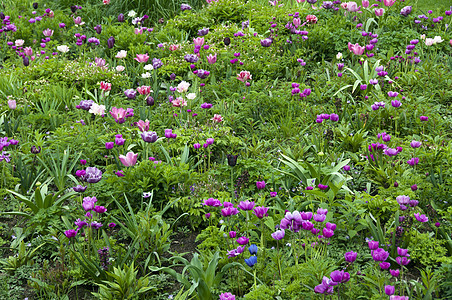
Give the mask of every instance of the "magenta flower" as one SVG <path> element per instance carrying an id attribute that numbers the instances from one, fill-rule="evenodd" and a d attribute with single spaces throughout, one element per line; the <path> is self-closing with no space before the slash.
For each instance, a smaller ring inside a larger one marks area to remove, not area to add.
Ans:
<path id="1" fill-rule="evenodd" d="M 221 210 L 221 214 L 223 217 L 227 217 L 238 214 L 238 212 L 237 208 L 231 207 L 226 207 Z"/>
<path id="2" fill-rule="evenodd" d="M 241 246 L 248 244 L 249 240 L 250 239 L 244 236 L 243 236 L 241 237 L 240 237 L 236 240 L 238 244 L 243 245 Z"/>
<path id="3" fill-rule="evenodd" d="M 220 201 L 217 199 L 211 198 L 209 198 L 203 201 L 202 205 L 214 207 L 218 207 L 222 205 Z"/>
<path id="4" fill-rule="evenodd" d="M 65 236 L 68 238 L 72 238 L 76 236 L 77 234 L 78 229 L 76 230 L 72 229 L 70 230 L 64 231 Z"/>
<path id="5" fill-rule="evenodd" d="M 328 187 L 328 185 L 318 184 L 318 188 L 321 190 L 326 190 Z"/>
<path id="6" fill-rule="evenodd" d="M 259 207 L 257 207 L 253 209 L 253 213 L 260 219 L 261 219 L 265 216 L 268 216 L 267 212 L 269 208 L 261 206 Z"/>
<path id="7" fill-rule="evenodd" d="M 420 116 L 420 121 L 427 121 L 428 119 L 428 117 L 426 116 Z"/>
<path id="8" fill-rule="evenodd" d="M 104 213 L 108 210 L 103 206 L 95 206 L 93 210 L 98 213 L 100 214 L 103 213 Z"/>
<path id="9" fill-rule="evenodd" d="M 324 237 L 327 238 L 329 238 L 333 236 L 334 235 L 334 231 L 329 229 L 325 227 L 322 232 Z"/>
<path id="10" fill-rule="evenodd" d="M 388 262 L 382 262 L 379 264 L 381 269 L 386 270 L 390 268 L 390 263 Z"/>
<path id="11" fill-rule="evenodd" d="M 328 211 L 327 209 L 319 208 L 317 210 L 317 214 L 326 215 L 327 215 Z"/>
<path id="12" fill-rule="evenodd" d="M 324 276 L 320 285 L 315 286 L 314 291 L 316 292 L 314 293 L 327 294 L 333 294 L 333 287 L 338 284 L 339 283 L 337 283 L 330 279 L 325 276 Z"/>
<path id="13" fill-rule="evenodd" d="M 398 277 L 400 273 L 400 270 L 399 269 L 395 270 L 390 269 L 389 271 L 392 276 L 394 277 Z"/>
<path id="14" fill-rule="evenodd" d="M 270 196 L 272 197 L 276 197 L 277 196 L 277 192 L 270 192 Z"/>
<path id="15" fill-rule="evenodd" d="M 399 256 L 409 256 L 408 253 L 408 249 L 403 249 L 399 247 L 397 247 L 397 252 Z"/>
<path id="16" fill-rule="evenodd" d="M 245 201 L 241 201 L 238 206 L 238 208 L 242 210 L 247 211 L 253 210 L 254 206 L 255 206 L 255 202 L 247 200 Z"/>
<path id="17" fill-rule="evenodd" d="M 303 221 L 302 223 L 302 227 L 304 230 L 308 230 L 309 231 L 313 229 L 314 227 L 314 225 L 309 221 Z"/>
<path id="18" fill-rule="evenodd" d="M 381 248 L 377 248 L 377 249 L 372 251 L 372 256 L 375 261 L 379 261 L 382 262 L 386 260 L 389 256 L 389 252 L 388 252 Z"/>
<path id="19" fill-rule="evenodd" d="M 85 211 L 89 211 L 93 210 L 96 202 L 97 202 L 97 198 L 95 197 L 85 197 L 84 196 L 82 205 Z"/>
<path id="20" fill-rule="evenodd" d="M 396 256 L 396 262 L 400 265 L 407 265 L 409 264 L 411 260 L 404 256 L 402 257 L 398 256 L 397 258 Z"/>
<path id="21" fill-rule="evenodd" d="M 389 296 L 393 295 L 395 291 L 395 287 L 390 285 L 385 285 L 385 294 L 387 294 Z"/>
<path id="22" fill-rule="evenodd" d="M 236 299 L 234 295 L 228 292 L 229 293 L 223 293 L 219 295 L 219 300 L 234 300 Z"/>
<path id="23" fill-rule="evenodd" d="M 379 246 L 379 242 L 377 241 L 368 241 L 368 245 L 370 250 L 376 250 Z"/>
<path id="24" fill-rule="evenodd" d="M 83 228 L 83 227 L 88 225 L 87 220 L 81 221 L 80 217 L 79 219 L 78 219 L 73 223 L 79 228 Z"/>
<path id="25" fill-rule="evenodd" d="M 421 215 L 418 213 L 414 213 L 414 215 L 417 220 L 418 221 L 424 223 L 424 222 L 428 222 L 428 218 L 427 216 L 423 214 Z"/>
<path id="26" fill-rule="evenodd" d="M 312 212 L 301 212 L 300 214 L 302 219 L 305 220 L 311 220 L 313 215 Z"/>
<path id="27" fill-rule="evenodd" d="M 345 261 L 352 263 L 356 260 L 357 256 L 357 253 L 352 251 L 350 252 L 348 252 L 344 254 Z"/>
<path id="28" fill-rule="evenodd" d="M 322 222 L 326 219 L 326 215 L 320 214 L 315 214 L 313 217 L 314 221 L 321 223 Z"/>
<path id="29" fill-rule="evenodd" d="M 407 161 L 407 164 L 411 165 L 409 166 L 414 166 L 418 164 L 419 163 L 419 159 L 418 157 L 414 157 Z"/>
<path id="30" fill-rule="evenodd" d="M 333 271 L 330 275 L 332 281 L 339 283 L 344 283 L 349 281 L 350 279 L 350 274 L 347 272 L 342 271 L 338 270 L 335 271 Z"/>
<path id="31" fill-rule="evenodd" d="M 413 140 L 410 144 L 411 147 L 414 148 L 418 148 L 423 144 L 419 141 L 417 141 Z"/>
<path id="32" fill-rule="evenodd" d="M 266 185 L 265 181 L 257 181 L 256 184 L 257 187 L 260 191 L 260 189 L 264 189 Z"/>

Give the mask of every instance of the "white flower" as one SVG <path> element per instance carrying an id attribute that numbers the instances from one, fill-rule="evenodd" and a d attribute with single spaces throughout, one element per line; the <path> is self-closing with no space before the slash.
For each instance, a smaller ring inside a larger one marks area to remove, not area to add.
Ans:
<path id="1" fill-rule="evenodd" d="M 433 43 L 435 44 L 440 43 L 444 41 L 440 36 L 435 36 L 433 39 Z"/>
<path id="2" fill-rule="evenodd" d="M 57 50 L 63 53 L 67 53 L 69 51 L 69 47 L 66 45 L 59 45 L 61 46 L 57 46 Z"/>
<path id="3" fill-rule="evenodd" d="M 100 116 L 104 115 L 105 109 L 105 105 L 99 105 L 95 103 L 93 103 L 89 111 L 89 113 L 91 113 L 95 115 L 100 115 Z"/>
<path id="4" fill-rule="evenodd" d="M 129 10 L 128 16 L 132 18 L 136 16 L 136 12 L 132 10 L 130 12 Z"/>
<path id="5" fill-rule="evenodd" d="M 140 17 L 136 17 L 138 18 L 134 18 L 132 21 L 132 24 L 135 25 L 142 20 L 141 19 Z"/>
<path id="6" fill-rule="evenodd" d="M 124 71 L 125 67 L 121 65 L 117 65 L 119 66 L 116 66 L 116 70 L 117 72 L 121 72 Z"/>
<path id="7" fill-rule="evenodd" d="M 187 99 L 192 100 L 196 98 L 196 94 L 194 93 L 190 93 L 186 95 L 186 97 Z"/>
<path id="8" fill-rule="evenodd" d="M 154 69 L 152 64 L 148 64 L 144 66 L 144 69 L 148 71 L 150 71 Z"/>
<path id="9" fill-rule="evenodd" d="M 336 57 L 338 60 L 342 59 L 343 56 L 341 52 L 338 52 L 336 56 Z"/>
<path id="10" fill-rule="evenodd" d="M 123 50 L 122 50 L 120 51 L 119 51 L 115 57 L 119 59 L 122 59 L 126 57 L 127 55 L 127 51 Z"/>
<path id="11" fill-rule="evenodd" d="M 186 92 L 188 89 L 190 85 L 190 83 L 183 81 L 177 86 L 177 91 L 180 93 Z"/>
<path id="12" fill-rule="evenodd" d="M 151 76 L 152 75 L 148 72 L 144 73 L 141 74 L 142 78 L 150 78 Z"/>
<path id="13" fill-rule="evenodd" d="M 420 38 L 425 40 L 426 36 L 427 35 L 423 34 L 420 36 Z"/>
<path id="14" fill-rule="evenodd" d="M 428 46 L 430 46 L 434 44 L 434 39 L 428 38 L 425 39 L 425 44 Z"/>
<path id="15" fill-rule="evenodd" d="M 20 39 L 19 39 L 15 41 L 15 46 L 19 47 L 23 45 L 24 44 L 24 40 Z"/>

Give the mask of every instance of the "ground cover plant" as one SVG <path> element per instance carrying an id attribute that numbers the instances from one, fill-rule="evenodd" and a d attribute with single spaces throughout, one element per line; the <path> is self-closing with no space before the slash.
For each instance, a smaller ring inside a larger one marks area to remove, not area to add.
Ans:
<path id="1" fill-rule="evenodd" d="M 40 1 L 4 1 L 0 9 L 0 246 L 0 298 L 5 299 L 393 299 L 450 299 L 452 295 L 452 170 L 452 117 L 452 7 L 448 1 L 373 0 L 369 1 L 265 0 L 156 1 L 88 0 L 79 2 L 46 0 Z"/>

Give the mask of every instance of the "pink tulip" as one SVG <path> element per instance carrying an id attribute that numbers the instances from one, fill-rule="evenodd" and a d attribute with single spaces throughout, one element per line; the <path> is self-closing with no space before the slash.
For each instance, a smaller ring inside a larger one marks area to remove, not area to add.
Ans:
<path id="1" fill-rule="evenodd" d="M 369 0 L 362 0 L 362 5 L 364 8 L 368 8 L 370 3 L 369 4 Z"/>
<path id="2" fill-rule="evenodd" d="M 17 106 L 16 101 L 17 100 L 8 100 L 8 106 L 11 110 L 15 110 Z"/>
<path id="3" fill-rule="evenodd" d="M 144 95 L 149 95 L 151 92 L 150 86 L 140 86 L 135 89 L 137 90 L 139 94 Z"/>
<path id="4" fill-rule="evenodd" d="M 127 156 L 121 155 L 119 155 L 119 158 L 121 162 L 125 167 L 129 167 L 135 165 L 137 161 L 137 158 L 138 154 L 134 154 L 133 152 L 129 152 L 125 155 Z"/>
<path id="5" fill-rule="evenodd" d="M 146 63 L 149 59 L 149 55 L 147 54 L 137 54 L 136 56 L 138 57 L 134 58 L 137 61 L 141 63 Z"/>
<path id="6" fill-rule="evenodd" d="M 238 74 L 237 75 L 237 79 L 240 81 L 245 82 L 252 79 L 252 76 L 249 71 L 242 71 Z"/>
<path id="7" fill-rule="evenodd" d="M 32 56 L 33 52 L 32 48 L 31 47 L 28 47 L 24 48 L 24 54 L 28 56 Z"/>
<path id="8" fill-rule="evenodd" d="M 43 31 L 43 35 L 47 37 L 51 37 L 53 35 L 54 31 L 48 28 Z"/>
<path id="9" fill-rule="evenodd" d="M 222 122 L 223 120 L 222 116 L 218 114 L 215 114 L 213 118 L 211 120 L 218 123 Z"/>
<path id="10" fill-rule="evenodd" d="M 215 64 L 217 60 L 217 54 L 213 55 L 211 54 L 207 56 L 207 60 L 209 64 Z"/>
<path id="11" fill-rule="evenodd" d="M 144 120 L 139 120 L 136 125 L 137 125 L 137 126 L 141 132 L 149 131 L 149 127 L 150 123 L 149 120 L 143 121 Z"/>
<path id="12" fill-rule="evenodd" d="M 297 29 L 301 24 L 301 19 L 299 18 L 294 18 L 293 20 L 293 24 Z"/>
<path id="13" fill-rule="evenodd" d="M 384 13 L 384 8 L 377 8 L 379 9 L 375 9 L 375 12 L 376 16 L 382 16 Z"/>
<path id="14" fill-rule="evenodd" d="M 347 10 L 350 12 L 355 12 L 359 11 L 360 7 L 359 8 L 356 2 L 348 2 L 347 5 Z"/>
<path id="15" fill-rule="evenodd" d="M 198 38 L 194 38 L 193 41 L 195 46 L 201 46 L 203 45 L 205 41 L 203 37 L 196 37 Z"/>
<path id="16" fill-rule="evenodd" d="M 394 5 L 394 4 L 396 0 L 383 0 L 384 5 L 386 6 L 390 6 Z"/>

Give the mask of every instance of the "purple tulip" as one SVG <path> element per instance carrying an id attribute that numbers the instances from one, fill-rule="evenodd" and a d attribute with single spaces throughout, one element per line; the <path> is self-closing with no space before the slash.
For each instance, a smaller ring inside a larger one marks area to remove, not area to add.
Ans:
<path id="1" fill-rule="evenodd" d="M 272 238 L 276 240 L 280 240 L 284 238 L 285 234 L 285 231 L 283 230 L 279 230 L 271 234 Z"/>
<path id="2" fill-rule="evenodd" d="M 241 237 L 240 237 L 235 241 L 238 241 L 236 242 L 243 246 L 244 245 L 248 244 L 249 242 L 249 238 L 248 238 L 244 236 Z"/>
<path id="3" fill-rule="evenodd" d="M 261 219 L 265 216 L 269 216 L 268 215 L 267 213 L 269 208 L 261 206 L 259 207 L 257 207 L 253 209 L 253 213 L 260 219 Z"/>
<path id="4" fill-rule="evenodd" d="M 349 281 L 350 279 L 350 274 L 347 272 L 342 271 L 338 270 L 335 271 L 333 271 L 330 275 L 332 281 L 339 283 L 344 283 Z"/>
<path id="5" fill-rule="evenodd" d="M 389 296 L 393 295 L 395 292 L 395 287 L 390 285 L 385 285 L 385 293 Z"/>
<path id="6" fill-rule="evenodd" d="M 258 181 L 257 180 L 256 185 L 259 190 L 264 189 L 266 185 L 265 181 Z"/>
<path id="7" fill-rule="evenodd" d="M 370 250 L 376 250 L 379 246 L 379 242 L 377 241 L 368 241 L 368 245 Z"/>
<path id="8" fill-rule="evenodd" d="M 357 253 L 352 251 L 350 252 L 348 252 L 344 254 L 345 260 L 346 261 L 352 263 L 356 260 L 357 256 Z"/>
<path id="9" fill-rule="evenodd" d="M 388 252 L 381 248 L 377 248 L 377 249 L 372 251 L 372 256 L 375 261 L 379 261 L 382 262 L 386 260 L 389 256 L 389 252 Z"/>
<path id="10" fill-rule="evenodd" d="M 245 211 L 249 211 L 253 210 L 254 206 L 255 206 L 255 202 L 247 200 L 245 201 L 241 201 L 238 206 L 238 208 Z"/>

